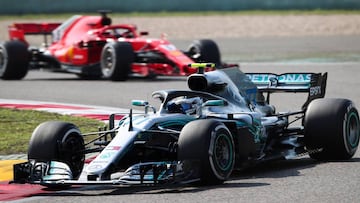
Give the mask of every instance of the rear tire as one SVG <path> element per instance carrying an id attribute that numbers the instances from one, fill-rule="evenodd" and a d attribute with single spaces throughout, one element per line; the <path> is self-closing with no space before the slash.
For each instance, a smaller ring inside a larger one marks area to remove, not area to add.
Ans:
<path id="1" fill-rule="evenodd" d="M 199 163 L 195 164 L 191 166 L 198 166 L 200 181 L 203 184 L 219 184 L 228 179 L 231 174 L 234 167 L 235 157 L 234 143 L 233 138 L 229 130 L 223 123 L 213 120 L 196 120 L 185 125 L 180 134 L 178 142 L 178 159 L 186 162 Z"/>
<path id="2" fill-rule="evenodd" d="M 101 70 L 104 78 L 109 79 L 115 81 L 124 81 L 128 79 L 128 76 L 131 72 L 131 68 L 133 61 L 134 63 L 135 56 L 134 52 L 130 43 L 126 42 L 108 42 L 103 48 L 100 61 L 101 65 Z"/>
<path id="3" fill-rule="evenodd" d="M 188 55 L 196 62 L 215 63 L 217 67 L 221 65 L 221 57 L 219 49 L 216 43 L 212 40 L 206 39 L 202 39 L 204 40 L 196 40 L 192 42 L 188 49 Z"/>
<path id="4" fill-rule="evenodd" d="M 70 123 L 63 122 L 57 121 L 49 121 L 41 124 L 35 129 L 31 137 L 29 145 L 28 154 L 28 159 L 42 162 L 53 161 L 59 161 L 67 164 L 70 168 L 72 172 L 74 179 L 78 179 L 82 171 L 84 164 L 85 154 L 78 152 L 85 149 L 84 142 L 83 138 L 78 128 L 74 125 Z"/>
<path id="5" fill-rule="evenodd" d="M 17 80 L 21 79 L 25 77 L 28 71 L 29 61 L 29 53 L 26 44 L 17 40 L 13 40 L 15 41 L 8 41 L 3 44 L 0 44 L 0 78 L 4 79 L 5 80 Z"/>
<path id="6" fill-rule="evenodd" d="M 359 144 L 360 130 L 360 125 L 358 112 L 351 101 L 346 99 L 317 99 L 310 103 L 306 111 L 304 120 L 305 140 L 306 146 L 310 153 L 311 158 L 319 160 L 343 160 L 350 159 L 355 153 Z"/>

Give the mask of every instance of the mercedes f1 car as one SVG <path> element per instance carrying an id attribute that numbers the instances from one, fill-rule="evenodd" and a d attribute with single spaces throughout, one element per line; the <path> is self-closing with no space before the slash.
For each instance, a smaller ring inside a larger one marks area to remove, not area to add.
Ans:
<path id="1" fill-rule="evenodd" d="M 124 81 L 131 75 L 154 78 L 158 75 L 179 76 L 189 75 L 197 71 L 188 67 L 187 64 L 196 62 L 207 61 L 221 65 L 221 58 L 218 46 L 214 41 L 208 39 L 196 40 L 190 45 L 187 51 L 181 51 L 164 38 L 158 39 L 152 39 L 143 37 L 149 32 L 138 32 L 136 25 L 126 24 L 122 24 L 112 25 L 112 20 L 107 16 L 107 12 L 101 12 L 101 16 L 82 16 L 76 15 L 61 23 L 15 23 L 9 27 L 9 32 L 10 40 L 0 44 L 0 78 L 10 80 L 22 79 L 27 73 L 29 69 L 45 69 L 57 72 L 73 73 L 84 79 L 95 79 L 101 77 L 115 81 Z M 41 48 L 30 46 L 25 37 L 26 35 L 44 35 L 44 44 Z M 48 43 L 47 36 L 52 35 L 52 42 Z"/>
<path id="2" fill-rule="evenodd" d="M 191 66 L 199 68 L 199 72 L 189 76 L 187 82 L 190 90 L 161 90 L 153 93 L 154 98 L 158 98 L 161 103 L 159 110 L 142 100 L 133 100 L 132 105 L 144 107 L 144 113 L 135 113 L 131 110 L 119 121 L 114 120 L 115 114 L 110 116 L 108 128 L 95 133 L 82 134 L 74 124 L 58 121 L 51 121 L 40 124 L 33 132 L 29 145 L 27 162 L 14 165 L 14 182 L 40 184 L 52 187 L 87 184 L 116 184 L 135 185 L 139 184 L 150 185 L 158 184 L 199 182 L 203 184 L 219 184 L 227 180 L 233 171 L 266 161 L 292 159 L 307 155 L 316 160 L 333 160 L 350 159 L 355 153 L 358 147 L 360 134 L 359 114 L 353 103 L 349 99 L 333 98 L 324 98 L 326 86 L 327 73 L 287 73 L 278 75 L 269 73 L 243 73 L 237 67 L 204 72 L 203 67 L 212 67 L 214 64 L 192 64 Z M 302 92 L 307 94 L 307 99 L 299 110 L 283 113 L 277 112 L 274 106 L 270 104 L 270 96 L 277 92 Z M 96 134 L 100 137 L 84 143 L 84 137 Z M 89 153 L 98 153 L 87 162 L 85 156 Z"/>

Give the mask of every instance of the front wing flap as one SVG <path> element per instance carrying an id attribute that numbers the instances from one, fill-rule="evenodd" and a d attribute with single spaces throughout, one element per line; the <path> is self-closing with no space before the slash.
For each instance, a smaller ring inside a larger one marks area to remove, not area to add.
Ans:
<path id="1" fill-rule="evenodd" d="M 181 162 L 149 162 L 136 164 L 130 167 L 124 172 L 115 175 L 116 177 L 110 180 L 88 180 L 81 178 L 78 180 L 73 180 L 70 168 L 64 163 L 55 161 L 45 162 L 39 162 L 31 161 L 14 165 L 14 180 L 9 183 L 20 183 L 22 184 L 27 183 L 44 185 L 48 186 L 53 185 L 124 185 L 157 185 L 179 183 L 186 183 L 198 181 L 198 178 L 194 178 L 191 172 L 185 172 L 183 171 Z"/>

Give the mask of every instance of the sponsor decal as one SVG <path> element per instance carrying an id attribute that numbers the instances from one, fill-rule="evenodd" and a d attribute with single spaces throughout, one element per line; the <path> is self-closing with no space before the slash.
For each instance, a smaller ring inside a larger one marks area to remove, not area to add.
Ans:
<path id="1" fill-rule="evenodd" d="M 84 59 L 84 56 L 82 55 L 74 55 L 73 59 Z"/>
<path id="2" fill-rule="evenodd" d="M 108 148 L 107 146 L 105 150 L 114 150 L 119 151 L 121 148 L 121 146 L 108 146 Z"/>
<path id="3" fill-rule="evenodd" d="M 172 51 L 170 52 L 172 56 L 182 56 L 182 52 L 181 52 L 177 50 L 176 51 Z"/>
<path id="4" fill-rule="evenodd" d="M 319 153 L 323 151 L 323 148 L 318 148 L 314 149 L 307 149 L 307 151 L 302 153 L 297 154 L 296 156 L 299 157 L 308 155 L 313 154 Z"/>
<path id="5" fill-rule="evenodd" d="M 97 170 L 102 168 L 102 165 L 96 164 L 92 165 L 91 164 L 88 168 L 88 170 Z"/>
<path id="6" fill-rule="evenodd" d="M 269 82 L 274 80 L 275 79 L 278 81 L 276 82 L 284 83 L 288 83 L 301 82 L 306 83 L 310 82 L 312 74 L 304 73 L 291 73 L 287 74 L 280 75 L 270 74 L 247 74 L 247 76 L 252 82 L 257 83 L 269 83 Z"/>
<path id="7" fill-rule="evenodd" d="M 95 160 L 90 163 L 96 163 L 101 164 L 108 163 L 108 161 L 103 161 Z"/>
<path id="8" fill-rule="evenodd" d="M 321 94 L 321 86 L 316 86 L 314 87 L 310 87 L 309 92 L 310 96 L 322 95 Z"/>
<path id="9" fill-rule="evenodd" d="M 159 46 L 166 50 L 171 51 L 177 51 L 177 49 L 174 45 L 170 44 L 166 44 Z"/>
<path id="10" fill-rule="evenodd" d="M 112 157 L 115 153 L 116 152 L 104 152 L 106 153 L 101 153 L 99 156 L 100 159 L 108 159 Z"/>
<path id="11" fill-rule="evenodd" d="M 160 47 L 168 51 L 169 51 L 169 53 L 173 56 L 181 56 L 183 55 L 182 52 L 179 51 L 174 45 L 170 44 L 163 44 L 165 45 L 160 45 Z"/>

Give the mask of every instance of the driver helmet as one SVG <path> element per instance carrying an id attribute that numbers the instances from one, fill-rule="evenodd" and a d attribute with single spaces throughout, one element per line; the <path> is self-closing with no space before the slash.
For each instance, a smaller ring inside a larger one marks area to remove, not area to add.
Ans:
<path id="1" fill-rule="evenodd" d="M 184 99 L 180 99 L 169 101 L 167 105 L 167 109 L 169 113 L 176 113 L 191 114 L 195 114 L 196 112 L 197 107 L 200 102 L 200 98 L 198 97 L 193 97 L 195 98 Z"/>

